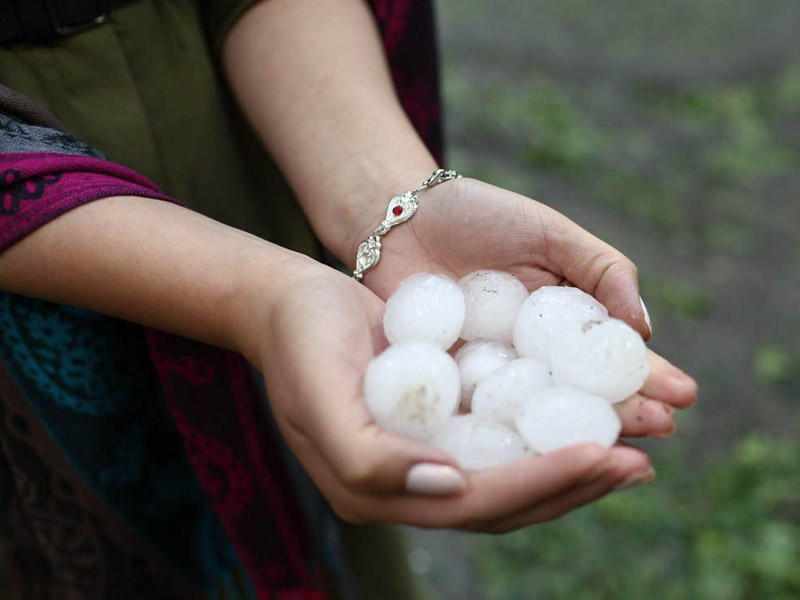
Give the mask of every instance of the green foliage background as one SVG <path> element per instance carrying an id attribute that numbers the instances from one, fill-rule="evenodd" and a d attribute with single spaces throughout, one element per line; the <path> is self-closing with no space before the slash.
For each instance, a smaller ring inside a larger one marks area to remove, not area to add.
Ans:
<path id="1" fill-rule="evenodd" d="M 680 417 L 678 434 L 670 440 L 640 443 L 650 453 L 659 474 L 655 483 L 611 496 L 556 521 L 500 537 L 410 531 L 412 548 L 430 558 L 413 564 L 425 576 L 434 596 L 446 600 L 781 600 L 800 599 L 800 194 L 800 4 L 791 0 L 674 0 L 670 2 L 505 0 L 439 0 L 444 95 L 450 167 L 546 202 L 629 255 L 639 266 L 642 292 L 655 323 L 651 346 L 699 379 L 700 402 Z"/>
<path id="2" fill-rule="evenodd" d="M 652 598 L 662 600 L 744 600 L 762 598 L 785 600 L 800 598 L 800 445 L 751 434 L 738 442 L 730 459 L 711 466 L 686 472 L 687 461 L 678 445 L 659 461 L 661 479 L 670 482 L 612 496 L 567 518 L 498 538 L 475 538 L 469 548 L 482 575 L 486 597 L 499 600 L 558 599 L 586 600 Z"/>

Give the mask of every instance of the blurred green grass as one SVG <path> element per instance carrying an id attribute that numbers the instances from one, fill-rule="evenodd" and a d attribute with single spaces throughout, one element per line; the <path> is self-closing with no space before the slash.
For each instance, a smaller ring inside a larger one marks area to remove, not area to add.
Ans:
<path id="1" fill-rule="evenodd" d="M 753 185 L 789 172 L 800 160 L 800 140 L 785 133 L 800 115 L 800 63 L 792 62 L 774 76 L 764 80 L 675 85 L 640 78 L 617 91 L 639 123 L 600 122 L 573 92 L 548 74 L 534 71 L 517 80 L 509 81 L 497 74 L 475 78 L 458 70 L 445 71 L 444 95 L 447 108 L 457 112 L 471 135 L 491 146 L 499 140 L 511 141 L 522 166 L 564 178 L 627 218 L 656 230 L 675 232 L 689 227 L 687 206 L 702 198 L 714 204 L 714 218 L 705 223 L 700 242 L 714 250 L 747 251 L 754 243 L 753 235 L 744 231 L 756 218 L 752 203 L 735 202 L 753 192 Z M 658 149 L 659 142 L 667 136 L 674 148 Z"/>
<path id="2" fill-rule="evenodd" d="M 672 444 L 660 460 L 659 480 L 666 481 L 612 496 L 561 520 L 497 538 L 475 537 L 469 547 L 481 577 L 482 593 L 491 600 L 594 600 L 656 598 L 660 600 L 714 600 L 795 599 L 800 597 L 800 526 L 797 519 L 800 508 L 800 445 L 760 435 L 746 435 L 736 445 L 729 459 L 686 472 L 687 458 L 679 445 Z"/>
<path id="3" fill-rule="evenodd" d="M 449 164 L 473 176 L 525 193 L 558 209 L 629 255 L 639 264 L 641 288 L 655 323 L 654 347 L 700 380 L 699 405 L 680 416 L 677 436 L 659 443 L 643 443 L 660 474 L 655 483 L 611 496 L 558 520 L 499 537 L 414 532 L 411 539 L 418 548 L 430 543 L 432 562 L 427 578 L 440 598 L 450 600 L 787 600 L 800 598 L 800 342 L 800 81 L 800 6 L 788 0 L 701 0 L 654 4 L 615 0 L 600 4 L 587 1 L 440 0 L 444 37 L 443 90 L 449 135 Z"/>

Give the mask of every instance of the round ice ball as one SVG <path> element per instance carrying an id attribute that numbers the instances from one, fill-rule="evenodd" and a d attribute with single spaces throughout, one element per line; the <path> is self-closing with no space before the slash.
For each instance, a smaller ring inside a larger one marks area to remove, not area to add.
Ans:
<path id="1" fill-rule="evenodd" d="M 557 384 L 574 387 L 603 397 L 612 403 L 624 400 L 639 390 L 649 375 L 649 357 L 644 341 L 637 332 L 621 320 L 610 319 L 602 322 L 588 321 L 583 326 L 558 340 L 553 346 L 551 368 Z"/>
<path id="2" fill-rule="evenodd" d="M 449 348 L 457 340 L 462 327 L 465 313 L 464 295 L 457 283 L 446 276 L 426 273 L 418 273 L 405 278 L 387 301 L 383 322 L 385 334 L 391 344 L 417 340 L 427 340 L 445 349 Z"/>
<path id="3" fill-rule="evenodd" d="M 512 274 L 495 270 L 481 270 L 470 273 L 457 282 L 464 293 L 466 304 L 466 313 L 460 337 L 468 341 L 483 338 L 511 344 L 513 336 L 512 332 L 515 319 L 528 295 L 526 287 Z"/>
<path id="4" fill-rule="evenodd" d="M 493 372 L 517 357 L 517 353 L 510 345 L 483 339 L 477 339 L 462 346 L 454 356 L 459 369 L 461 384 L 461 397 L 462 405 L 465 409 L 469 409 L 473 392 L 480 381 Z"/>
<path id="5" fill-rule="evenodd" d="M 367 368 L 364 381 L 364 398 L 367 406 L 378 425 L 390 431 L 420 440 L 429 440 L 455 411 L 459 400 L 459 373 L 454 359 L 438 346 L 430 342 L 407 342 L 407 343 L 391 346 L 371 361 Z"/>
<path id="6" fill-rule="evenodd" d="M 479 470 L 498 466 L 519 459 L 527 454 L 524 442 L 516 432 L 504 426 L 471 414 L 452 416 L 432 439 L 431 443 L 452 455 L 464 470 Z"/>
<path id="7" fill-rule="evenodd" d="M 621 430 L 621 421 L 613 408 L 604 398 L 576 389 L 557 386 L 539 391 L 526 399 L 517 414 L 515 420 L 516 428 L 532 450 L 542 454 L 568 446 L 588 442 L 594 442 L 608 448 L 616 441 Z"/>
<path id="8" fill-rule="evenodd" d="M 553 378 L 547 366 L 543 363 L 534 359 L 520 358 L 509 362 L 484 378 L 477 386 L 472 397 L 471 409 L 474 414 L 485 417 L 506 425 L 513 426 L 515 416 L 525 400 L 540 390 L 553 385 Z"/>
<path id="9" fill-rule="evenodd" d="M 575 328 L 590 320 L 605 320 L 608 316 L 607 309 L 593 297 L 577 288 L 561 286 L 544 286 L 532 293 L 524 303 L 515 321 L 513 331 L 513 344 L 520 356 L 537 359 L 549 364 L 553 340 L 563 335 L 567 330 Z"/>

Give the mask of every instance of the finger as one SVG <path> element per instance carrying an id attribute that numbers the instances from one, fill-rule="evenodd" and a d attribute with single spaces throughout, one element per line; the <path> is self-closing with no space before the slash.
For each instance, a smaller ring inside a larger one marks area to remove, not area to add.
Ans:
<path id="1" fill-rule="evenodd" d="M 529 525 L 554 519 L 600 498 L 623 485 L 630 486 L 641 480 L 652 479 L 654 475 L 649 459 L 646 454 L 637 449 L 627 446 L 617 446 L 612 451 L 615 457 L 613 467 L 592 480 L 580 485 L 576 486 L 560 496 L 544 501 L 508 518 L 500 520 L 487 528 L 486 532 L 495 534 L 506 533 Z"/>
<path id="2" fill-rule="evenodd" d="M 693 378 L 682 371 L 654 352 L 650 351 L 650 374 L 640 391 L 642 395 L 665 402 L 677 408 L 685 408 L 692 405 L 697 399 L 697 383 Z"/>
<path id="3" fill-rule="evenodd" d="M 288 329 L 283 339 L 292 341 L 282 348 L 283 367 L 279 373 L 270 373 L 268 377 L 270 400 L 282 409 L 275 414 L 287 439 L 302 440 L 313 446 L 346 488 L 362 493 L 399 493 L 405 491 L 408 474 L 412 466 L 422 463 L 450 465 L 450 469 L 439 469 L 438 476 L 432 467 L 411 482 L 442 494 L 446 481 L 451 483 L 450 494 L 465 488 L 466 480 L 448 454 L 436 448 L 384 430 L 375 424 L 364 403 L 362 395 L 362 376 L 375 350 L 376 341 L 359 297 L 345 293 L 337 296 L 334 290 L 328 290 L 325 298 L 310 297 L 298 301 L 313 304 L 313 309 L 323 317 L 304 330 L 295 322 L 279 323 L 275 326 Z M 329 316 L 320 310 L 319 305 L 336 307 Z"/>
<path id="4" fill-rule="evenodd" d="M 359 493 L 344 485 L 314 445 L 306 437 L 292 447 L 315 482 L 339 517 L 354 524 L 379 521 L 396 522 L 419 527 L 475 527 L 479 523 L 489 522 L 520 511 L 532 503 L 542 501 L 561 493 L 584 481 L 591 481 L 610 467 L 610 452 L 595 444 L 581 444 L 539 457 L 527 457 L 505 466 L 473 474 L 470 478 L 469 489 L 463 494 L 438 497 L 408 493 L 379 495 Z"/>
<path id="5" fill-rule="evenodd" d="M 651 436 L 662 438 L 667 437 L 675 431 L 675 420 L 674 409 L 667 403 L 647 398 L 638 393 L 622 402 L 615 404 L 614 408 L 622 421 L 622 428 L 621 435 L 631 437 Z"/>
<path id="6" fill-rule="evenodd" d="M 639 295 L 638 272 L 633 262 L 620 252 L 557 212 L 543 205 L 539 205 L 542 215 L 540 220 L 547 225 L 547 258 L 550 268 L 580 288 L 594 296 L 607 307 L 611 316 L 624 320 L 641 334 L 645 339 L 649 339 L 651 332 L 647 311 Z"/>
<path id="7" fill-rule="evenodd" d="M 347 377 L 328 379 L 325 389 L 313 392 L 326 402 L 313 402 L 315 409 L 307 413 L 303 424 L 309 438 L 344 486 L 352 491 L 364 494 L 404 493 L 411 490 L 417 493 L 444 494 L 458 493 L 466 488 L 467 480 L 450 455 L 430 445 L 387 431 L 374 423 L 362 400 L 360 384 Z"/>
<path id="8" fill-rule="evenodd" d="M 445 498 L 428 498 L 417 496 L 385 496 L 380 503 L 374 502 L 374 497 L 362 497 L 357 500 L 360 512 L 369 512 L 374 520 L 398 521 L 410 525 L 424 527 L 456 527 L 477 529 L 481 523 L 488 523 L 518 511 L 531 504 L 561 493 L 579 483 L 582 479 L 595 477 L 595 473 L 607 469 L 610 452 L 595 444 L 581 444 L 537 457 L 527 457 L 503 466 L 471 474 L 469 480 L 469 488 L 463 495 Z"/>

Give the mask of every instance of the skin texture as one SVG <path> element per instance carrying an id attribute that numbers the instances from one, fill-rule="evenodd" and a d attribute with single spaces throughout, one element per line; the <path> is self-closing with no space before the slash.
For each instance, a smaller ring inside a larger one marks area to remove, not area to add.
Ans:
<path id="1" fill-rule="evenodd" d="M 596 445 L 579 445 L 536 458 L 526 458 L 512 464 L 470 475 L 464 493 L 441 497 L 431 497 L 405 492 L 405 477 L 410 467 L 419 463 L 455 464 L 449 455 L 433 447 L 382 430 L 374 424 L 361 399 L 361 379 L 369 359 L 386 346 L 381 324 L 383 303 L 375 294 L 336 272 L 328 277 L 314 276 L 296 285 L 279 303 L 273 314 L 270 335 L 264 337 L 263 355 L 270 358 L 265 374 L 274 413 L 287 441 L 339 516 L 351 522 L 394 521 L 429 527 L 452 527 L 497 533 L 558 516 L 608 492 L 635 473 L 643 474 L 651 467 L 646 454 L 634 448 L 621 446 L 608 451 Z"/>
<path id="2" fill-rule="evenodd" d="M 418 185 L 436 166 L 398 103 L 372 15 L 363 0 L 272 0 L 255 5 L 233 28 L 223 47 L 223 67 L 240 105 L 289 180 L 318 236 L 335 255 L 352 267 L 358 243 L 374 229 L 392 195 Z M 601 495 L 632 474 L 652 479 L 648 458 L 630 448 L 616 449 L 608 456 L 596 449 L 531 462 L 529 477 L 521 471 L 475 475 L 459 505 L 486 502 L 467 515 L 442 500 L 407 503 L 399 496 L 377 502 L 369 494 L 398 492 L 409 466 L 416 462 L 445 460 L 439 455 L 414 454 L 409 443 L 377 430 L 361 408 L 355 374 L 362 372 L 370 355 L 361 331 L 347 329 L 330 338 L 330 347 L 316 358 L 322 364 L 344 340 L 359 340 L 363 350 L 351 349 L 331 371 L 348 380 L 297 396 L 297 391 L 310 385 L 287 364 L 267 378 L 275 412 L 281 414 L 280 405 L 294 403 L 293 418 L 281 422 L 282 430 L 319 486 L 341 515 L 352 520 L 386 519 L 434 526 L 443 525 L 488 529 L 502 525 L 518 526 L 557 515 Z M 596 296 L 613 315 L 628 322 L 647 339 L 651 335 L 639 297 L 636 268 L 629 259 L 547 206 L 505 190 L 467 178 L 426 191 L 416 216 L 386 236 L 382 261 L 363 281 L 379 298 L 386 299 L 404 277 L 419 271 L 442 273 L 458 278 L 478 268 L 496 268 L 516 273 L 529 289 L 568 282 Z M 640 396 L 617 405 L 627 435 L 668 436 L 674 429 L 674 410 L 693 403 L 697 386 L 691 378 L 656 356 L 651 377 Z M 610 460 L 610 471 L 589 488 L 578 490 L 568 475 L 555 489 L 552 478 L 569 466 L 588 471 L 601 460 Z M 378 311 L 365 296 L 341 283 L 342 305 L 364 312 L 373 325 L 372 352 L 379 350 Z M 338 411 L 329 411 L 332 399 L 318 418 L 311 397 L 336 395 L 347 389 Z M 359 427 L 341 448 L 334 439 L 355 423 Z M 348 324 L 325 315 L 325 332 Z M 308 345 L 319 345 L 323 332 L 308 333 Z M 490 496 L 480 483 L 491 479 L 495 492 Z M 516 493 L 520 506 L 498 489 Z M 301 424 L 322 420 L 307 431 Z M 445 506 L 437 521 L 434 506 Z M 523 479 L 529 488 L 513 489 Z M 293 313 L 287 323 L 297 322 L 300 315 Z"/>
<path id="3" fill-rule="evenodd" d="M 484 531 L 498 531 L 557 516 L 607 492 L 634 473 L 642 473 L 650 466 L 646 456 L 634 448 L 618 447 L 609 452 L 595 446 L 576 446 L 538 459 L 526 458 L 518 463 L 472 475 L 463 493 L 437 499 L 405 492 L 407 469 L 418 463 L 454 464 L 448 455 L 435 448 L 382 431 L 373 424 L 361 399 L 362 374 L 371 357 L 386 346 L 381 325 L 384 302 L 367 288 L 330 268 L 169 203 L 141 198 L 121 197 L 100 200 L 77 208 L 52 221 L 0 255 L 0 287 L 15 292 L 71 304 L 161 328 L 240 351 L 264 371 L 274 414 L 290 446 L 341 517 L 356 522 L 387 520 L 434 527 L 459 527 Z"/>
<path id="4" fill-rule="evenodd" d="M 72 210 L 43 226 L 0 254 L 0 289 L 61 303 L 69 304 L 151 326 L 244 353 L 248 357 L 254 354 L 258 335 L 250 326 L 248 313 L 257 309 L 255 303 L 271 306 L 280 290 L 280 281 L 306 265 L 320 266 L 312 260 L 168 202 L 138 197 L 113 197 L 95 201 Z M 277 284 L 256 289 L 251 281 L 263 278 L 268 272 Z"/>
<path id="5" fill-rule="evenodd" d="M 649 337 L 639 299 L 635 267 L 627 258 L 548 207 L 523 196 L 465 178 L 427 191 L 417 216 L 387 235 L 383 260 L 365 279 L 365 286 L 311 260 L 165 202 L 135 198 L 107 198 L 76 209 L 46 225 L 0 255 L 0 288 L 91 309 L 237 350 L 264 372 L 274 416 L 292 449 L 341 518 L 354 522 L 392 521 L 432 527 L 453 527 L 497 533 L 557 517 L 622 485 L 653 478 L 647 455 L 624 444 L 608 450 L 584 444 L 465 477 L 462 492 L 436 497 L 406 492 L 408 469 L 422 462 L 456 466 L 443 451 L 379 430 L 371 420 L 361 398 L 362 375 L 370 358 L 386 346 L 381 327 L 384 299 L 407 274 L 420 271 L 440 272 L 457 278 L 480 267 L 513 271 L 530 289 L 567 281 L 595 295 L 616 315 Z M 223 50 L 224 69 L 240 104 L 293 186 L 317 234 L 330 250 L 352 266 L 358 242 L 376 225 L 391 195 L 419 184 L 436 166 L 397 102 L 371 13 L 361 0 L 272 0 L 255 5 L 233 28 Z M 668 435 L 674 428 L 672 409 L 689 406 L 697 395 L 694 380 L 654 354 L 650 378 L 638 397 L 618 405 L 625 435 Z"/>

